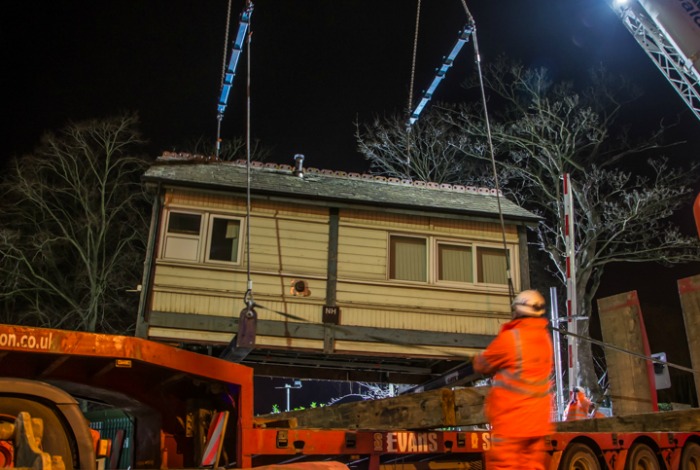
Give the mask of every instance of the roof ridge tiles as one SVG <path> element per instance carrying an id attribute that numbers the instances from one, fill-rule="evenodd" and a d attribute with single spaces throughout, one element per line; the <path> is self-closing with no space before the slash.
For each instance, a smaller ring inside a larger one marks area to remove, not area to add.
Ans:
<path id="1" fill-rule="evenodd" d="M 498 195 L 502 196 L 502 192 L 492 188 L 469 186 L 445 183 L 429 182 L 370 174 L 344 171 L 340 170 L 321 169 L 310 167 L 303 169 L 305 173 L 309 174 L 382 183 L 391 185 L 410 186 L 425 189 L 494 196 Z M 207 156 L 182 152 L 166 152 L 157 158 L 157 162 L 166 163 L 225 163 L 243 167 L 247 166 L 247 161 L 241 159 L 233 161 L 222 160 L 216 156 Z M 262 171 L 284 172 L 292 175 L 295 168 L 291 165 L 268 162 L 250 161 L 251 167 Z"/>

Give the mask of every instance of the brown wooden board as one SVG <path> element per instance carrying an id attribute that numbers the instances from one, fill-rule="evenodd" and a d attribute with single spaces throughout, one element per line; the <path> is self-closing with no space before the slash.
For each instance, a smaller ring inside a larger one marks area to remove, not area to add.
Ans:
<path id="1" fill-rule="evenodd" d="M 666 412 L 646 413 L 642 414 L 583 420 L 557 423 L 556 428 L 558 432 L 674 432 L 700 432 L 700 409 L 695 409 L 679 410 Z"/>
<path id="2" fill-rule="evenodd" d="M 378 400 L 369 400 L 284 413 L 263 415 L 255 418 L 255 424 L 259 426 L 273 427 L 336 429 L 394 430 L 399 429 L 426 429 L 451 426 L 484 424 L 483 405 L 487 387 L 479 387 L 453 390 L 442 389 Z"/>
<path id="3" fill-rule="evenodd" d="M 653 411 L 652 398 L 646 360 L 623 352 L 610 349 L 606 349 L 606 357 L 608 373 L 610 384 L 610 395 L 613 405 L 613 413 L 617 416 L 644 413 Z M 597 300 L 601 326 L 602 336 L 604 342 L 641 355 L 645 354 L 644 342 L 641 321 L 641 311 L 636 292 L 634 291 Z"/>
<path id="4" fill-rule="evenodd" d="M 695 275 L 678 281 L 678 287 L 683 313 L 685 327 L 690 355 L 692 368 L 696 371 L 700 371 L 700 275 Z M 698 402 L 700 402 L 700 372 L 694 373 L 694 381 Z"/>
<path id="5" fill-rule="evenodd" d="M 484 400 L 488 387 L 477 387 L 475 388 L 468 388 L 458 389 L 454 391 L 454 395 L 455 419 L 456 425 L 474 425 L 486 423 L 487 421 L 484 415 Z"/>

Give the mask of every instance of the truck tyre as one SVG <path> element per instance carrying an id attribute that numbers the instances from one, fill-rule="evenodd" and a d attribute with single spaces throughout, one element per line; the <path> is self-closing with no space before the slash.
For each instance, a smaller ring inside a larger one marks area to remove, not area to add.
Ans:
<path id="1" fill-rule="evenodd" d="M 28 412 L 32 418 L 39 418 L 43 420 L 44 426 L 44 433 L 41 442 L 41 447 L 43 451 L 48 453 L 53 456 L 60 455 L 63 459 L 66 469 L 74 469 L 74 462 L 71 441 L 68 436 L 64 425 L 58 417 L 55 412 L 48 407 L 35 401 L 16 397 L 8 397 L 0 396 L 0 420 L 13 422 L 20 412 Z"/>
<path id="2" fill-rule="evenodd" d="M 625 466 L 625 470 L 660 470 L 660 465 L 655 453 L 647 444 L 636 443 L 631 447 L 628 453 Z"/>
<path id="3" fill-rule="evenodd" d="M 692 442 L 688 442 L 684 447 L 682 454 L 680 465 L 680 470 L 700 470 L 700 445 L 696 443 Z"/>
<path id="4" fill-rule="evenodd" d="M 601 470 L 600 464 L 595 454 L 591 448 L 586 445 L 578 443 L 575 443 L 566 448 L 558 468 L 560 470 Z"/>

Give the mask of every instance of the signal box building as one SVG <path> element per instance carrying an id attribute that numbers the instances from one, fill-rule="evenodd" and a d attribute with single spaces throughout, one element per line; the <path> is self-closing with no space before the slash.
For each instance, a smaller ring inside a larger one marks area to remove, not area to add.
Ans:
<path id="1" fill-rule="evenodd" d="M 419 182 L 285 165 L 253 163 L 209 161 L 189 155 L 165 153 L 143 176 L 156 195 L 136 334 L 185 346 L 208 347 L 214 353 L 227 346 L 238 331 L 245 298 L 254 300 L 257 317 L 254 347 L 242 360 L 260 375 L 412 383 L 420 383 L 455 366 L 482 350 L 510 317 L 507 260 L 516 291 L 529 286 L 525 228 L 538 218 L 491 190 Z M 498 211 L 499 199 L 505 226 L 505 244 Z"/>

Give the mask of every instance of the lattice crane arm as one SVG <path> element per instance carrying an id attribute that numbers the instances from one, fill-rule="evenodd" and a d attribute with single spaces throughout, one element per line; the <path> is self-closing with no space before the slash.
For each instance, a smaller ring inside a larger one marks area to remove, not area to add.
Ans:
<path id="1" fill-rule="evenodd" d="M 612 7 L 620 17 L 624 25 L 685 102 L 697 119 L 700 120 L 700 6 L 697 2 L 685 1 L 643 0 L 612 0 Z"/>

